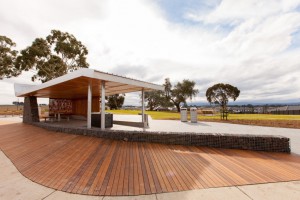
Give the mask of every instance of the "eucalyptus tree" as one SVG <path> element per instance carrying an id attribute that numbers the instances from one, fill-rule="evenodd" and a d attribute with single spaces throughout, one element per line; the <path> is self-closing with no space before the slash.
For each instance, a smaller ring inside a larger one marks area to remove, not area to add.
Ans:
<path id="1" fill-rule="evenodd" d="M 228 111 L 227 110 L 227 105 L 229 101 L 229 99 L 233 99 L 234 102 L 238 97 L 240 93 L 240 91 L 238 88 L 231 85 L 230 84 L 218 83 L 207 89 L 206 94 L 207 101 L 212 104 L 216 104 L 220 105 L 221 109 L 222 113 L 223 111 L 223 117 L 221 118 L 224 118 L 224 112 Z"/>
<path id="2" fill-rule="evenodd" d="M 17 70 L 15 67 L 15 62 L 17 55 L 18 51 L 17 51 L 13 49 L 16 45 L 11 39 L 5 36 L 1 36 L 0 34 L 0 79 L 7 78 L 8 78 L 19 75 L 20 74 L 20 70 Z"/>
<path id="3" fill-rule="evenodd" d="M 197 95 L 199 91 L 197 90 L 199 89 L 195 89 L 195 83 L 196 82 L 185 79 L 181 82 L 179 82 L 173 87 L 168 78 L 165 80 L 164 88 L 165 86 L 165 94 L 167 99 L 173 103 L 176 107 L 178 112 L 180 112 L 180 107 L 181 103 L 187 104 L 186 103 L 187 98 L 191 99 Z"/>
<path id="4" fill-rule="evenodd" d="M 150 111 L 152 111 L 157 107 L 161 106 L 162 107 L 170 107 L 174 105 L 166 98 L 166 97 L 164 92 L 159 90 L 154 90 L 156 91 L 151 91 L 145 92 L 145 99 L 147 103 L 147 107 L 148 107 Z"/>
<path id="5" fill-rule="evenodd" d="M 20 52 L 20 55 L 16 59 L 15 67 L 20 71 L 24 71 L 32 70 L 37 72 L 32 76 L 32 81 L 39 80 L 45 82 L 71 72 L 80 68 L 87 68 L 89 65 L 86 60 L 88 52 L 87 48 L 71 34 L 57 30 L 52 30 L 50 35 L 45 38 L 37 38 L 33 41 L 32 45 L 26 48 Z"/>
<path id="6" fill-rule="evenodd" d="M 123 106 L 125 98 L 125 94 L 114 94 L 116 95 L 112 95 L 107 98 L 108 101 L 107 104 L 110 108 L 112 110 L 120 109 Z"/>

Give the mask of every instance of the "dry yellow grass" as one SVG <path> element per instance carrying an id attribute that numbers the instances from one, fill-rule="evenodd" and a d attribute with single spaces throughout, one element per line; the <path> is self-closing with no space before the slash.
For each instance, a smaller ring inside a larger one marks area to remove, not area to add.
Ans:
<path id="1" fill-rule="evenodd" d="M 23 113 L 23 106 L 7 105 L 0 105 L 0 115 L 19 115 Z"/>
<path id="2" fill-rule="evenodd" d="M 229 114 L 228 119 L 233 120 L 300 120 L 300 115 L 283 115 L 263 114 Z M 154 119 L 162 120 L 171 119 L 179 120 L 180 118 L 180 113 L 175 112 L 155 111 L 146 111 L 146 114 L 148 114 Z M 135 115 L 141 112 L 140 110 L 110 110 L 106 112 L 110 112 L 116 114 L 131 114 Z M 219 120 L 221 115 L 217 114 L 212 116 L 213 115 L 202 115 L 198 114 L 198 119 L 201 120 Z"/>
<path id="3" fill-rule="evenodd" d="M 23 106 L 9 105 L 0 105 L 0 115 L 22 115 L 23 113 Z M 41 112 L 44 113 L 44 112 L 49 110 L 48 106 L 41 106 Z"/>

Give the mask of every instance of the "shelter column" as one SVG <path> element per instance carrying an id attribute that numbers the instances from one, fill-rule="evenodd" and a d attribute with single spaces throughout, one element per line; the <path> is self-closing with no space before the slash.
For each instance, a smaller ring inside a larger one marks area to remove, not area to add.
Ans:
<path id="1" fill-rule="evenodd" d="M 101 130 L 104 130 L 105 128 L 105 81 L 102 81 L 101 84 Z"/>
<path id="2" fill-rule="evenodd" d="M 91 126 L 91 119 L 92 103 L 92 89 L 91 82 L 89 82 L 88 89 L 88 93 L 87 108 L 87 128 L 89 128 L 90 130 Z"/>
<path id="3" fill-rule="evenodd" d="M 144 117 L 145 109 L 145 101 L 144 103 L 145 96 L 144 87 L 142 90 L 142 121 L 144 125 L 145 121 L 145 115 Z"/>

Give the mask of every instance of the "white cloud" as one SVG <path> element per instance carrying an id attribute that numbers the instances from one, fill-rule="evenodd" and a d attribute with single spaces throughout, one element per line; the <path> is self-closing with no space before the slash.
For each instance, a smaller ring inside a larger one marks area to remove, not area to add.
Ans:
<path id="1" fill-rule="evenodd" d="M 294 9 L 300 4 L 300 0 L 246 0 L 242 1 L 230 0 L 223 0 L 216 8 L 209 13 L 204 15 L 195 11 L 186 14 L 188 18 L 198 21 L 202 21 L 205 23 L 223 23 L 236 24 L 244 20 L 255 18 L 263 18 L 278 14 L 279 13 L 284 13 Z"/>
<path id="2" fill-rule="evenodd" d="M 277 99 L 284 100 L 298 98 L 297 93 L 300 89 L 299 48 L 288 49 L 292 42 L 292 35 L 299 30 L 300 22 L 300 15 L 295 8 L 299 5 L 299 1 L 242 1 L 224 0 L 209 12 L 204 15 L 192 9 L 184 16 L 201 23 L 192 25 L 176 23 L 167 20 L 161 8 L 154 1 L 142 0 L 135 0 L 121 1 L 111 0 L 86 2 L 82 0 L 72 1 L 30 1 L 13 0 L 1 2 L 0 17 L 1 34 L 6 35 L 14 40 L 17 44 L 19 49 L 26 47 L 37 37 L 44 37 L 49 34 L 51 29 L 59 29 L 71 33 L 89 48 L 88 61 L 92 68 L 162 84 L 165 77 L 170 77 L 172 81 L 180 81 L 185 78 L 197 81 L 201 93 L 195 100 L 205 101 L 204 94 L 206 89 L 214 83 L 223 82 L 231 83 L 242 89 L 240 100 L 267 99 L 272 92 Z M 11 88 L 1 93 L 0 103 L 10 103 L 12 98 L 16 99 Z M 131 104 L 137 99 L 129 94 L 126 101 Z M 0 81 L 0 86 L 10 87 L 7 81 Z M 289 89 L 288 85 L 291 81 L 294 85 L 293 90 Z M 29 77 L 19 77 L 23 80 Z M 17 80 L 13 78 L 10 82 Z"/>
<path id="3" fill-rule="evenodd" d="M 228 52 L 227 53 L 232 55 L 255 56 L 273 55 L 284 51 L 291 43 L 292 37 L 290 35 L 298 29 L 299 29 L 300 23 L 300 13 L 289 13 L 284 15 L 272 16 L 267 18 L 263 20 L 248 20 L 243 23 L 234 29 L 219 45 L 221 48 L 225 48 Z"/>

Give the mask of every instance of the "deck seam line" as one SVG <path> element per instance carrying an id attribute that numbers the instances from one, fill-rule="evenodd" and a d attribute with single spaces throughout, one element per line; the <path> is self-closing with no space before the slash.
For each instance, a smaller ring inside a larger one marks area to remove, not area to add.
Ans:
<path id="1" fill-rule="evenodd" d="M 47 198 L 53 194 L 55 192 L 59 190 L 54 189 L 54 191 L 53 191 L 49 194 L 41 199 L 42 200 L 46 199 Z"/>
<path id="2" fill-rule="evenodd" d="M 252 198 L 245 192 L 240 188 L 238 187 L 240 186 L 235 186 L 235 187 L 249 198 L 249 199 L 254 200 L 253 198 Z"/>

